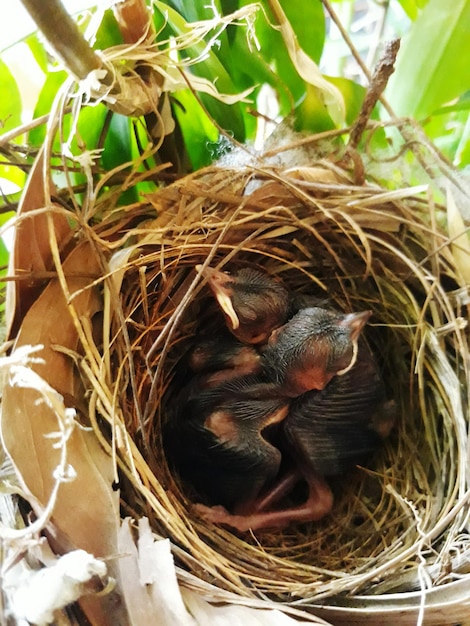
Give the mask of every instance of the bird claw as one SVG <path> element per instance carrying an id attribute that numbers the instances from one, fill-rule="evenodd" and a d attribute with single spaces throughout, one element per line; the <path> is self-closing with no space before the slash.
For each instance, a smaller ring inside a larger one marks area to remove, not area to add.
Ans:
<path id="1" fill-rule="evenodd" d="M 207 521 L 214 523 L 224 523 L 224 520 L 228 515 L 230 518 L 231 514 L 224 507 L 220 505 L 214 506 L 207 506 L 200 503 L 192 504 L 192 511 L 196 514 L 201 518 Z"/>
<path id="2" fill-rule="evenodd" d="M 219 505 L 210 507 L 199 503 L 192 506 L 192 510 L 207 522 L 224 525 L 241 532 L 246 532 L 250 530 L 257 530 L 269 527 L 284 528 L 287 524 L 284 519 L 280 525 L 272 523 L 271 514 L 261 513 L 250 514 L 244 515 L 232 514 L 223 507 Z"/>

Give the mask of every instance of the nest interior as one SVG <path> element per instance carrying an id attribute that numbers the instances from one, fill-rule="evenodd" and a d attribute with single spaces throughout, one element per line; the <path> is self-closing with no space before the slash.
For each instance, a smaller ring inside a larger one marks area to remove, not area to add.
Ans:
<path id="1" fill-rule="evenodd" d="M 123 510 L 135 516 L 148 515 L 155 531 L 172 539 L 177 562 L 202 582 L 248 597 L 265 597 L 289 603 L 317 603 L 344 592 L 352 594 L 379 593 L 412 584 L 420 558 L 431 564 L 435 583 L 445 580 L 450 555 L 465 548 L 465 513 L 458 504 L 465 491 L 465 377 L 467 343 L 463 320 L 465 301 L 460 296 L 462 282 L 448 236 L 435 217 L 440 213 L 428 195 L 407 187 L 391 192 L 372 182 L 357 185 L 349 173 L 321 159 L 304 167 L 257 165 L 211 168 L 182 179 L 151 197 L 138 226 L 129 229 L 125 256 L 111 262 L 112 271 L 119 272 L 122 314 L 116 317 L 112 350 L 126 431 L 139 445 L 134 457 L 123 454 L 120 464 L 124 477 Z M 372 310 L 366 336 L 378 358 L 389 397 L 396 401 L 398 417 L 395 429 L 371 463 L 334 482 L 335 503 L 332 513 L 319 522 L 293 525 L 282 531 L 240 535 L 198 519 L 191 511 L 192 494 L 171 471 L 162 444 L 162 427 L 169 418 L 168 404 L 181 387 L 177 367 L 199 333 L 218 321 L 207 286 L 194 268 L 200 263 L 231 271 L 244 266 L 262 267 L 299 292 L 325 296 L 342 311 Z"/>

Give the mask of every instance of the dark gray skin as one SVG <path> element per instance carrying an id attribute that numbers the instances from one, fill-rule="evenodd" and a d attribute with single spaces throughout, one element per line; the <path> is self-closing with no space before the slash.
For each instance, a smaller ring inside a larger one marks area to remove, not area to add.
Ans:
<path id="1" fill-rule="evenodd" d="M 243 513 L 251 509 L 263 488 L 274 479 L 278 472 L 281 459 L 281 451 L 270 443 L 265 429 L 274 428 L 286 417 L 288 410 L 288 400 L 273 396 L 266 385 L 256 376 L 242 376 L 213 387 L 201 387 L 197 378 L 182 392 L 172 419 L 166 431 L 165 444 L 181 478 L 192 485 L 199 494 L 205 494 L 209 502 L 221 505 L 236 513 Z"/>
<path id="2" fill-rule="evenodd" d="M 232 274 L 218 271 L 211 268 L 207 268 L 201 272 L 206 279 L 225 317 L 227 327 L 236 338 L 243 343 L 250 344 L 262 344 L 267 341 L 272 331 L 286 322 L 290 313 L 289 292 L 282 282 L 266 273 L 250 268 L 243 268 Z"/>
<path id="3" fill-rule="evenodd" d="M 353 367 L 343 375 L 334 377 L 322 391 L 311 391 L 294 400 L 291 405 L 289 415 L 283 426 L 286 442 L 301 471 L 313 472 L 323 476 L 332 476 L 341 474 L 358 464 L 368 461 L 380 443 L 381 439 L 388 435 L 394 421 L 385 397 L 385 387 L 373 355 L 364 342 L 360 340 L 357 359 Z"/>
<path id="4" fill-rule="evenodd" d="M 212 337 L 203 337 L 190 352 L 188 360 L 188 366 L 193 373 L 198 374 L 201 387 L 215 386 L 236 377 L 244 375 L 257 373 L 261 367 L 261 356 L 259 352 L 254 346 L 240 343 L 233 335 L 227 333 L 222 333 Z"/>
<path id="5" fill-rule="evenodd" d="M 283 326 L 273 331 L 267 345 L 263 350 L 263 367 L 281 395 L 295 398 L 308 391 L 323 389 L 334 376 L 352 366 L 356 357 L 358 338 L 371 313 L 367 311 L 359 313 L 344 314 L 330 309 L 312 307 L 301 310 Z"/>

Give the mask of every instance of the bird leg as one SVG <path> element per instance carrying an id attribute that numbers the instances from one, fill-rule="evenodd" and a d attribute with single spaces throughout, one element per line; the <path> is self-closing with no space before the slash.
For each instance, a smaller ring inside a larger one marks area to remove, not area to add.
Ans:
<path id="1" fill-rule="evenodd" d="M 270 489 L 262 496 L 257 499 L 253 504 L 253 511 L 260 512 L 270 508 L 289 494 L 302 477 L 298 470 L 291 470 Z"/>
<path id="2" fill-rule="evenodd" d="M 258 509 L 251 513 L 241 514 L 231 513 L 221 506 L 210 507 L 200 504 L 194 505 L 193 510 L 205 520 L 213 523 L 226 525 L 241 532 L 271 528 L 276 529 L 283 529 L 292 522 L 302 522 L 317 521 L 329 513 L 333 504 L 333 494 L 324 479 L 317 475 L 312 474 L 306 477 L 309 488 L 309 495 L 306 501 L 300 505 L 277 510 L 265 511 L 260 509 L 258 503 Z M 299 476 L 293 473 L 292 478 L 289 474 L 282 482 L 281 489 L 276 488 L 261 501 L 261 506 L 267 506 L 279 500 L 285 493 L 285 489 L 294 485 Z"/>

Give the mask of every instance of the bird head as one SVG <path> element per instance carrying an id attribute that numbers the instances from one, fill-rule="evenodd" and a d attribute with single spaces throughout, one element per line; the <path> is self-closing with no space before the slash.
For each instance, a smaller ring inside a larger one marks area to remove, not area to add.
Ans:
<path id="1" fill-rule="evenodd" d="M 286 395 L 297 396 L 308 391 L 323 389 L 334 376 L 344 374 L 353 367 L 357 357 L 358 341 L 365 324 L 371 315 L 370 311 L 346 314 L 320 307 L 313 307 L 300 310 L 290 321 L 271 334 L 268 345 L 264 352 L 263 357 L 268 369 L 273 372 Z"/>
<path id="2" fill-rule="evenodd" d="M 289 305 L 288 291 L 280 281 L 263 272 L 249 268 L 240 269 L 233 275 L 210 268 L 203 269 L 198 265 L 197 268 L 207 280 L 210 287 L 225 317 L 227 327 L 237 339 L 244 343 L 251 344 L 261 344 L 267 341 L 272 331 L 287 320 Z"/>

